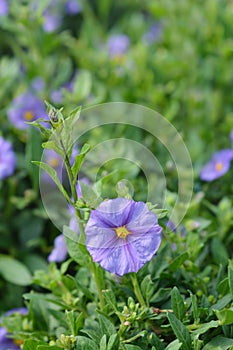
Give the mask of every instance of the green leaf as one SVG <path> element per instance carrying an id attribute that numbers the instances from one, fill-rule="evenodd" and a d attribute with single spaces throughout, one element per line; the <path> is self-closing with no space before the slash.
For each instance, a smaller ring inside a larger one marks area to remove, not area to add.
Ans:
<path id="1" fill-rule="evenodd" d="M 154 292 L 155 288 L 154 284 L 151 279 L 151 277 L 152 276 L 148 275 L 147 276 L 146 275 L 141 283 L 141 289 L 142 293 L 146 300 L 146 304 L 148 305 L 150 304 L 150 300 Z"/>
<path id="2" fill-rule="evenodd" d="M 116 333 L 114 334 L 112 334 L 109 339 L 107 346 L 107 350 L 118 350 L 120 341 L 119 338 L 118 334 Z"/>
<path id="3" fill-rule="evenodd" d="M 66 191 L 60 182 L 59 178 L 58 177 L 57 172 L 51 167 L 47 164 L 42 162 L 36 161 L 32 161 L 32 163 L 38 166 L 42 169 L 47 172 L 50 177 L 51 177 L 58 187 L 60 191 L 64 196 L 68 202 L 70 202 L 70 198 Z"/>
<path id="4" fill-rule="evenodd" d="M 23 346 L 23 350 L 37 350 L 37 346 L 41 344 L 41 342 L 31 339 L 26 339 L 24 342 Z"/>
<path id="5" fill-rule="evenodd" d="M 33 166 L 31 162 L 32 160 L 35 161 L 40 161 L 42 156 L 41 138 L 41 134 L 35 128 L 31 127 L 29 129 L 29 138 L 26 147 L 25 162 L 27 165 L 28 172 L 31 179 L 32 184 L 34 191 L 38 192 L 39 184 L 39 170 L 38 168 Z"/>
<path id="6" fill-rule="evenodd" d="M 230 261 L 228 268 L 228 275 L 229 283 L 230 291 L 233 299 L 233 263 L 231 262 Z"/>
<path id="7" fill-rule="evenodd" d="M 105 334 L 109 337 L 114 334 L 116 334 L 116 330 L 115 327 L 110 320 L 108 320 L 105 316 L 101 315 L 98 316 L 99 320 L 100 329 L 103 335 Z"/>
<path id="8" fill-rule="evenodd" d="M 165 347 L 163 343 L 155 333 L 152 333 L 151 338 L 152 336 L 151 343 L 156 350 L 164 350 Z"/>
<path id="9" fill-rule="evenodd" d="M 100 341 L 100 345 L 99 350 L 106 350 L 107 348 L 107 338 L 106 334 L 104 335 L 103 336 Z"/>
<path id="10" fill-rule="evenodd" d="M 98 196 L 98 194 L 93 190 L 91 186 L 88 185 L 83 182 L 80 181 L 79 183 L 80 185 L 83 199 L 90 207 L 95 208 L 102 202 L 102 198 Z"/>
<path id="11" fill-rule="evenodd" d="M 222 309 L 231 302 L 232 298 L 231 294 L 229 294 L 231 293 L 227 294 L 219 300 L 215 304 L 210 307 L 211 310 L 220 310 Z"/>
<path id="12" fill-rule="evenodd" d="M 224 325 L 233 324 L 233 309 L 224 309 L 222 310 L 214 310 L 215 313 L 220 322 L 219 323 L 220 325 Z"/>
<path id="13" fill-rule="evenodd" d="M 215 321 L 213 320 L 207 323 L 201 324 L 200 327 L 192 332 L 193 335 L 198 338 L 199 336 L 199 335 L 203 334 L 209 330 L 209 329 L 213 328 L 217 328 L 219 325 L 219 321 Z"/>
<path id="14" fill-rule="evenodd" d="M 23 264 L 17 260 L 13 258 L 8 256 L 0 255 L 0 273 L 7 281 L 17 285 L 23 286 L 30 285 L 32 281 L 32 277 L 30 272 L 28 268 Z"/>
<path id="15" fill-rule="evenodd" d="M 42 123 L 47 122 L 48 122 L 48 126 L 49 124 L 48 120 L 45 120 L 41 118 L 38 118 L 38 119 L 32 122 L 25 123 L 35 127 L 37 127 L 40 131 L 42 135 L 45 139 L 49 139 L 52 134 L 52 130 L 43 126 Z"/>
<path id="16" fill-rule="evenodd" d="M 92 340 L 83 336 L 78 336 L 77 339 L 77 350 L 99 350 L 99 346 L 97 346 L 97 344 Z"/>
<path id="17" fill-rule="evenodd" d="M 203 350 L 228 350 L 232 345 L 233 347 L 233 339 L 227 338 L 222 336 L 219 336 L 212 338 L 210 342 L 206 344 L 203 348 Z"/>
<path id="18" fill-rule="evenodd" d="M 193 315 L 195 325 L 196 324 L 198 324 L 200 320 L 199 316 L 199 312 L 197 303 L 197 299 L 196 295 L 191 294 L 192 311 Z"/>
<path id="19" fill-rule="evenodd" d="M 107 289 L 102 291 L 103 295 L 106 300 L 107 304 L 110 305 L 113 310 L 117 313 L 119 312 L 116 299 L 114 292 L 110 289 Z"/>
<path id="20" fill-rule="evenodd" d="M 63 226 L 63 231 L 65 238 L 67 249 L 70 256 L 73 259 L 79 264 L 83 266 L 86 265 L 87 261 L 89 258 L 89 254 L 85 247 L 86 246 L 81 243 L 80 242 L 80 238 L 79 234 L 70 229 L 68 226 Z"/>
<path id="21" fill-rule="evenodd" d="M 189 333 L 187 328 L 182 324 L 182 322 L 177 319 L 172 313 L 168 313 L 168 315 L 167 316 L 174 333 L 178 339 L 182 344 L 181 350 L 190 350 L 192 341 Z"/>
<path id="22" fill-rule="evenodd" d="M 214 260 L 217 264 L 221 264 L 225 266 L 228 264 L 228 253 L 226 248 L 222 242 L 218 237 L 214 237 L 211 243 L 211 250 Z"/>
<path id="23" fill-rule="evenodd" d="M 139 346 L 128 344 L 130 345 L 125 345 L 125 349 L 128 350 L 142 350 L 142 348 L 138 347 Z"/>
<path id="24" fill-rule="evenodd" d="M 76 156 L 74 163 L 72 167 L 72 171 L 75 182 L 77 179 L 78 173 L 82 164 L 86 154 L 88 153 L 90 149 L 90 145 L 85 143 L 81 150 L 79 155 Z"/>
<path id="25" fill-rule="evenodd" d="M 185 252 L 183 253 L 174 259 L 169 266 L 170 271 L 172 272 L 176 272 L 181 265 L 189 258 L 189 256 L 188 252 Z"/>
<path id="26" fill-rule="evenodd" d="M 74 93 L 76 100 L 77 101 L 81 101 L 87 97 L 90 94 L 91 90 L 92 81 L 91 80 L 91 75 L 89 71 L 85 70 L 80 70 L 74 83 Z"/>
<path id="27" fill-rule="evenodd" d="M 51 141 L 49 141 L 42 143 L 42 146 L 44 149 L 53 150 L 57 153 L 62 157 L 64 156 L 64 152 L 61 148 L 57 146 L 57 142 L 56 144 L 55 142 L 50 140 Z"/>
<path id="28" fill-rule="evenodd" d="M 185 305 L 182 297 L 180 294 L 179 289 L 178 291 L 177 287 L 174 287 L 171 293 L 171 305 L 175 316 L 181 321 L 182 321 L 185 315 L 186 311 Z"/>
<path id="29" fill-rule="evenodd" d="M 179 350 L 181 348 L 182 344 L 182 342 L 181 344 L 177 338 L 176 340 L 175 340 L 168 345 L 165 349 L 166 350 Z"/>
<path id="30" fill-rule="evenodd" d="M 88 288 L 78 281 L 77 277 L 75 280 L 75 281 L 78 290 L 82 291 L 83 294 L 89 299 L 93 301 L 96 299 L 94 297 Z"/>

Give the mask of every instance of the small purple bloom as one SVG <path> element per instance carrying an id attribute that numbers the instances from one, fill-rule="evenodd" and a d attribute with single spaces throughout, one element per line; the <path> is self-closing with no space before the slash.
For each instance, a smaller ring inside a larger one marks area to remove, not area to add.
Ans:
<path id="1" fill-rule="evenodd" d="M 162 27 L 161 23 L 153 23 L 147 32 L 144 34 L 143 39 L 148 44 L 152 44 L 160 39 L 162 32 Z"/>
<path id="2" fill-rule="evenodd" d="M 65 238 L 63 234 L 61 234 L 55 238 L 54 243 L 54 247 L 52 251 L 48 257 L 48 261 L 51 262 L 64 262 L 67 256 L 67 250 L 65 240 Z"/>
<path id="3" fill-rule="evenodd" d="M 57 90 L 52 91 L 50 95 L 50 98 L 53 103 L 57 104 L 61 104 L 63 100 L 63 94 L 61 90 L 57 89 Z"/>
<path id="4" fill-rule="evenodd" d="M 65 9 L 66 13 L 70 15 L 74 15 L 80 13 L 82 11 L 82 7 L 79 1 L 80 0 L 67 0 L 65 5 Z"/>
<path id="5" fill-rule="evenodd" d="M 18 96 L 12 101 L 12 105 L 11 106 L 8 110 L 8 117 L 11 122 L 16 128 L 20 129 L 24 129 L 28 128 L 28 124 L 26 124 L 26 122 L 30 122 L 36 120 L 37 118 L 41 118 L 48 119 L 48 117 L 45 108 L 44 103 L 40 100 L 33 94 L 31 92 L 27 92 L 23 94 Z"/>
<path id="6" fill-rule="evenodd" d="M 68 253 L 65 240 L 64 234 L 61 234 L 55 238 L 54 243 L 54 247 L 49 256 L 48 257 L 48 261 L 51 262 L 62 262 L 66 260 Z M 68 210 L 70 218 L 69 227 L 72 230 L 78 234 L 79 234 L 79 228 L 77 219 L 74 207 L 70 205 L 69 204 Z"/>
<path id="7" fill-rule="evenodd" d="M 62 16 L 59 14 L 50 12 L 50 10 L 48 9 L 46 9 L 43 15 L 44 19 L 43 27 L 44 31 L 49 33 L 54 31 L 59 28 L 62 22 Z"/>
<path id="8" fill-rule="evenodd" d="M 15 153 L 14 152 L 12 146 L 10 142 L 3 139 L 5 138 L 1 137 L 0 138 L 0 180 L 2 180 L 7 177 L 12 175 L 14 173 L 16 161 Z"/>
<path id="9" fill-rule="evenodd" d="M 92 211 L 88 222 L 86 226 L 86 246 L 94 261 L 99 263 L 102 267 L 110 272 L 121 276 L 130 272 L 137 272 L 147 261 L 151 260 L 159 248 L 161 241 L 161 234 L 162 228 L 158 225 L 158 221 L 156 215 L 150 211 L 145 203 L 141 202 L 137 202 L 123 198 L 117 198 L 102 202 L 97 209 Z"/>
<path id="10" fill-rule="evenodd" d="M 201 170 L 199 175 L 201 180 L 207 181 L 210 182 L 224 175 L 229 170 L 231 161 L 233 158 L 233 150 L 231 149 L 225 149 L 214 153 L 214 154 L 210 160 Z"/>
<path id="11" fill-rule="evenodd" d="M 44 162 L 45 162 L 57 172 L 59 180 L 62 181 L 63 169 L 63 162 L 64 164 L 62 157 L 52 149 L 45 149 L 44 152 Z M 51 177 L 45 172 L 43 172 L 43 179 L 45 180 L 52 181 Z"/>
<path id="12" fill-rule="evenodd" d="M 116 34 L 110 36 L 107 42 L 107 48 L 110 56 L 114 57 L 115 56 L 122 55 L 127 51 L 130 44 L 130 40 L 128 36 L 124 34 Z"/>
<path id="13" fill-rule="evenodd" d="M 7 16 L 9 12 L 9 5 L 8 0 L 1 0 L 0 3 L 0 16 Z"/>
<path id="14" fill-rule="evenodd" d="M 45 81 L 39 76 L 35 77 L 31 82 L 31 84 L 32 90 L 36 92 L 36 93 L 39 92 L 43 91 L 45 87 Z"/>

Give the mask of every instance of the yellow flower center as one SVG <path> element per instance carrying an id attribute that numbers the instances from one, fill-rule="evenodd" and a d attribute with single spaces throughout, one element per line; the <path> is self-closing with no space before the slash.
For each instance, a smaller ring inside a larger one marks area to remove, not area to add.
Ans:
<path id="1" fill-rule="evenodd" d="M 119 227 L 115 229 L 116 232 L 118 237 L 121 238 L 125 239 L 130 233 L 126 228 L 125 226 L 121 226 L 123 227 Z"/>
<path id="2" fill-rule="evenodd" d="M 223 163 L 221 162 L 217 162 L 215 166 L 215 168 L 217 171 L 221 171 L 223 168 Z"/>
<path id="3" fill-rule="evenodd" d="M 34 119 L 34 115 L 33 111 L 26 111 L 24 114 L 24 119 L 28 121 L 30 121 Z"/>
<path id="4" fill-rule="evenodd" d="M 59 159 L 54 157 L 55 158 L 51 158 L 49 161 L 50 166 L 51 164 L 51 167 L 55 168 L 59 166 L 60 162 Z"/>

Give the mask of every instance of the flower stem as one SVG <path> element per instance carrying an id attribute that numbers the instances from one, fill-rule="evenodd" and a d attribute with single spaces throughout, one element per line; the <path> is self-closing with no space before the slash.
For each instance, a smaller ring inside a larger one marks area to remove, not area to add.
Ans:
<path id="1" fill-rule="evenodd" d="M 138 281 L 137 276 L 135 272 L 134 272 L 132 273 L 131 274 L 131 280 L 133 285 L 134 291 L 135 294 L 139 302 L 143 308 L 147 308 L 146 303 L 141 292 L 141 291 Z"/>
<path id="2" fill-rule="evenodd" d="M 103 309 L 105 305 L 104 299 L 102 291 L 104 288 L 104 280 L 103 271 L 102 269 L 98 271 L 98 268 L 94 261 L 93 261 L 91 257 L 90 256 L 90 261 L 91 267 L 95 281 L 97 287 L 100 303 L 100 308 L 103 312 Z M 98 272 L 101 271 L 100 273 Z"/>

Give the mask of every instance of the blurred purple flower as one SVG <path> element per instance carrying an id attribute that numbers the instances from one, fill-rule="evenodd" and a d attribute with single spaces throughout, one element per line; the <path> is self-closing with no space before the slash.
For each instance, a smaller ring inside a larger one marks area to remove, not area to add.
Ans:
<path id="1" fill-rule="evenodd" d="M 162 31 L 162 27 L 161 23 L 157 22 L 158 23 L 153 23 L 149 29 L 143 36 L 143 40 L 148 44 L 152 44 L 157 41 L 161 38 Z"/>
<path id="2" fill-rule="evenodd" d="M 80 13 L 82 11 L 82 7 L 79 1 L 80 0 L 67 0 L 65 4 L 65 12 L 70 15 L 74 15 Z"/>
<path id="3" fill-rule="evenodd" d="M 99 263 L 102 267 L 110 272 L 121 276 L 130 272 L 137 272 L 147 261 L 151 260 L 159 248 L 161 241 L 161 233 L 162 229 L 158 224 L 157 216 L 149 210 L 145 203 L 141 202 L 137 202 L 123 198 L 117 198 L 102 202 L 97 209 L 92 211 L 86 227 L 86 246 L 94 261 Z"/>
<path id="4" fill-rule="evenodd" d="M 0 327 L 0 350 L 16 350 L 20 349 L 20 346 L 17 346 L 13 339 L 8 338 L 8 333 L 6 328 L 4 327 Z M 28 312 L 27 308 L 18 308 L 7 311 L 4 316 L 8 316 L 14 313 L 19 313 L 23 315 L 26 315 Z M 0 321 L 1 323 L 1 319 Z"/>
<path id="5" fill-rule="evenodd" d="M 16 163 L 16 159 L 15 154 L 13 150 L 12 146 L 10 142 L 5 140 L 3 137 L 0 137 L 0 180 L 2 180 L 7 177 L 12 175 L 14 172 Z"/>
<path id="6" fill-rule="evenodd" d="M 233 150 L 231 149 L 225 149 L 214 153 L 214 154 L 210 160 L 201 170 L 199 175 L 201 180 L 207 181 L 210 182 L 224 175 L 229 170 L 231 161 L 233 158 Z"/>
<path id="7" fill-rule="evenodd" d="M 0 3 L 0 16 L 7 16 L 9 12 L 9 5 L 8 0 L 1 0 Z"/>
<path id="8" fill-rule="evenodd" d="M 63 233 L 61 234 L 55 238 L 54 243 L 54 247 L 53 249 L 48 257 L 48 261 L 51 262 L 62 262 L 66 260 L 68 253 L 65 240 L 64 234 Z M 79 230 L 77 218 L 75 213 L 75 209 L 71 206 L 69 204 L 68 210 L 70 218 L 69 227 L 72 230 L 78 233 L 79 233 Z"/>
<path id="9" fill-rule="evenodd" d="M 35 77 L 31 82 L 31 86 L 32 90 L 36 92 L 36 93 L 39 92 L 43 91 L 45 87 L 45 81 L 39 76 Z"/>
<path id="10" fill-rule="evenodd" d="M 122 55 L 128 50 L 130 44 L 130 40 L 128 36 L 124 34 L 114 34 L 109 37 L 107 43 L 107 47 L 109 55 L 113 57 L 115 56 Z"/>
<path id="11" fill-rule="evenodd" d="M 63 19 L 65 13 L 69 15 L 74 15 L 79 13 L 82 9 L 80 2 L 77 0 L 67 0 L 65 3 L 59 0 L 50 0 L 50 2 L 48 6 L 45 10 L 43 14 L 43 18 L 44 20 L 43 25 L 43 29 L 47 32 L 53 32 L 59 28 L 61 26 Z"/>
<path id="12" fill-rule="evenodd" d="M 50 95 L 50 98 L 53 103 L 58 104 L 62 103 L 63 99 L 63 94 L 61 89 L 57 89 L 57 90 L 52 91 Z"/>
<path id="13" fill-rule="evenodd" d="M 9 119 L 14 126 L 19 129 L 24 129 L 28 128 L 28 124 L 26 124 L 26 122 L 30 122 L 35 120 L 38 118 L 48 119 L 48 117 L 45 108 L 44 103 L 35 96 L 35 95 L 28 91 L 28 92 L 25 93 L 16 97 L 12 102 L 11 106 L 8 110 L 7 114 Z"/>
<path id="14" fill-rule="evenodd" d="M 61 156 L 52 149 L 45 149 L 44 152 L 44 162 L 45 162 L 53 168 L 57 172 L 59 180 L 62 181 L 62 180 L 63 160 Z M 50 178 L 52 182 L 52 180 L 51 177 L 45 172 L 43 172 L 43 179 L 45 180 L 49 180 Z"/>
<path id="15" fill-rule="evenodd" d="M 59 14 L 53 13 L 48 9 L 46 9 L 43 15 L 44 19 L 43 27 L 44 31 L 49 33 L 54 31 L 59 28 L 62 22 L 62 16 Z"/>
<path id="16" fill-rule="evenodd" d="M 78 73 L 78 71 L 76 70 L 71 80 L 62 85 L 59 89 L 52 91 L 50 95 L 50 98 L 52 102 L 57 104 L 61 104 L 64 98 L 64 90 L 65 90 L 72 93 L 74 89 L 75 80 L 76 80 Z"/>
<path id="17" fill-rule="evenodd" d="M 54 243 L 54 247 L 53 249 L 48 257 L 48 261 L 51 262 L 64 262 L 67 256 L 67 250 L 65 240 L 65 238 L 63 234 L 61 234 L 55 238 Z"/>

